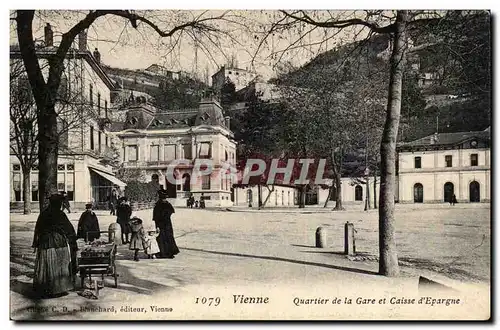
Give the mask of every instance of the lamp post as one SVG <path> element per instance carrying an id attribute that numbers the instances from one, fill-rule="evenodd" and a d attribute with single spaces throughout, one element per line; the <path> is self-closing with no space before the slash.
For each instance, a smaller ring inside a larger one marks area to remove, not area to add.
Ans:
<path id="1" fill-rule="evenodd" d="M 369 172 L 370 172 L 368 167 L 366 167 L 364 172 L 366 185 L 365 202 L 365 206 L 364 211 L 367 211 L 369 208 Z"/>

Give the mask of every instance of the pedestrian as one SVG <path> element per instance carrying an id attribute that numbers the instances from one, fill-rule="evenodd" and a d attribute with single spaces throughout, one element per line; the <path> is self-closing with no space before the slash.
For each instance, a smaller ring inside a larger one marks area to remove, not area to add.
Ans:
<path id="1" fill-rule="evenodd" d="M 71 213 L 70 206 L 67 194 L 64 190 L 62 193 L 63 200 L 62 205 L 62 210 L 63 212 L 66 208 L 68 211 L 68 213 Z"/>
<path id="2" fill-rule="evenodd" d="M 110 196 L 108 198 L 109 205 L 110 211 L 110 215 L 114 215 L 116 214 L 116 210 L 118 199 L 118 197 L 115 189 L 113 189 Z"/>
<path id="3" fill-rule="evenodd" d="M 457 202 L 458 204 L 457 199 L 455 193 L 452 197 L 452 203 L 453 207 Z"/>
<path id="4" fill-rule="evenodd" d="M 203 209 L 205 208 L 205 200 L 204 193 L 202 193 L 200 199 L 200 208 Z"/>
<path id="5" fill-rule="evenodd" d="M 173 259 L 179 252 L 179 250 L 176 244 L 173 231 L 171 216 L 175 212 L 174 208 L 167 199 L 167 191 L 163 189 L 158 191 L 159 199 L 154 208 L 153 213 L 153 220 L 160 233 L 157 240 L 160 251 L 160 257 Z"/>
<path id="6" fill-rule="evenodd" d="M 120 225 L 123 244 L 128 244 L 129 242 L 130 227 L 129 223 L 132 212 L 132 210 L 128 202 L 128 198 L 124 196 L 119 198 L 118 206 L 116 211 L 117 219 L 117 223 Z"/>
<path id="7" fill-rule="evenodd" d="M 35 248 L 36 255 L 34 271 L 33 286 L 36 295 L 41 298 L 59 297 L 74 289 L 74 284 L 77 267 L 76 258 L 77 245 L 76 240 L 76 234 L 73 226 L 65 214 L 61 209 L 63 202 L 63 196 L 59 194 L 52 194 L 49 200 L 49 206 L 39 216 L 36 223 L 32 247 Z"/>
<path id="8" fill-rule="evenodd" d="M 193 208 L 194 204 L 195 204 L 195 200 L 193 195 L 191 195 L 189 199 L 189 207 L 192 208 Z"/>
<path id="9" fill-rule="evenodd" d="M 199 202 L 197 201 L 195 201 L 195 208 L 199 208 L 198 207 Z"/>
<path id="10" fill-rule="evenodd" d="M 157 241 L 157 236 L 158 238 L 160 232 L 158 228 L 157 227 L 155 231 L 149 231 L 147 232 L 146 241 L 146 249 L 145 251 L 148 256 L 149 259 L 156 259 L 156 254 L 160 252 L 159 247 Z"/>
<path id="11" fill-rule="evenodd" d="M 100 238 L 100 231 L 98 219 L 96 215 L 92 210 L 92 203 L 88 203 L 85 205 L 86 209 L 82 214 L 80 218 L 78 223 L 77 234 L 77 238 L 83 238 L 86 242 L 90 241 L 91 242 L 95 240 Z"/>
<path id="12" fill-rule="evenodd" d="M 143 228 L 143 221 L 137 217 L 134 216 L 129 222 L 131 231 L 132 233 L 130 242 L 129 249 L 134 251 L 134 261 L 139 261 L 138 254 L 140 250 L 145 250 L 146 247 L 145 242 L 146 237 L 145 232 Z"/>

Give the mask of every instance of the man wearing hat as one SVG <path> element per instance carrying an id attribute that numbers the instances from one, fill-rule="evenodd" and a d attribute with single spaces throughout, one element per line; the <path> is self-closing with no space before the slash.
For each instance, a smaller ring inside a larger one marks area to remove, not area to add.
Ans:
<path id="1" fill-rule="evenodd" d="M 117 218 L 117 222 L 121 228 L 122 240 L 123 244 L 129 243 L 129 239 L 130 229 L 129 223 L 132 212 L 131 206 L 128 203 L 128 198 L 124 196 L 119 198 L 118 202 L 118 206 L 116 212 Z"/>
<path id="2" fill-rule="evenodd" d="M 159 199 L 154 208 L 153 213 L 153 221 L 160 232 L 157 240 L 160 251 L 160 257 L 173 259 L 175 255 L 179 253 L 179 250 L 176 244 L 173 231 L 171 216 L 175 211 L 173 206 L 167 199 L 168 195 L 166 190 L 162 189 L 158 191 Z"/>
<path id="3" fill-rule="evenodd" d="M 92 210 L 92 203 L 88 203 L 85 205 L 86 209 L 82 214 L 79 220 L 77 232 L 77 238 L 84 238 L 85 242 L 94 240 L 100 238 L 100 230 L 97 216 Z"/>

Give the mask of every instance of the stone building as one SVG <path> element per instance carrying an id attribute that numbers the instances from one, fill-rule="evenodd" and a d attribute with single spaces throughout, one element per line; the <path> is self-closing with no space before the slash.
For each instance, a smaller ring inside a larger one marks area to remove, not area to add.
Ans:
<path id="1" fill-rule="evenodd" d="M 238 91 L 248 86 L 250 82 L 257 78 L 257 73 L 231 66 L 227 67 L 223 66 L 212 76 L 212 87 L 215 92 L 218 93 L 226 82 L 228 79 L 235 84 L 235 90 Z"/>
<path id="2" fill-rule="evenodd" d="M 232 205 L 231 194 L 232 180 L 230 176 L 220 173 L 223 162 L 234 165 L 236 161 L 236 143 L 233 138 L 234 136 L 230 129 L 229 117 L 224 117 L 220 104 L 211 97 L 202 99 L 198 108 L 161 112 L 153 106 L 144 98 L 138 97 L 125 106 L 126 116 L 125 122 L 113 124 L 114 133 L 120 142 L 120 151 L 124 169 L 137 169 L 146 182 L 154 181 L 167 190 L 170 201 L 175 205 L 186 205 L 186 198 L 192 194 L 197 201 L 203 195 L 207 206 L 221 206 Z M 213 161 L 213 171 L 211 175 L 204 175 L 197 181 L 193 176 L 193 167 L 197 159 L 204 159 Z M 176 165 L 174 175 L 176 180 L 175 184 L 167 180 L 167 172 L 169 165 L 178 160 L 187 160 L 187 163 Z"/>
<path id="3" fill-rule="evenodd" d="M 414 141 L 402 144 L 398 148 L 399 159 L 398 163 L 399 173 L 399 202 L 404 203 L 439 203 L 448 202 L 454 194 L 459 202 L 490 202 L 490 168 L 491 164 L 490 149 L 491 136 L 489 128 L 484 131 L 433 134 Z"/>
<path id="4" fill-rule="evenodd" d="M 104 164 L 105 155 L 111 153 L 112 137 L 109 130 L 109 120 L 112 114 L 110 98 L 111 93 L 115 88 L 115 84 L 102 69 L 98 49 L 91 53 L 87 47 L 87 36 L 85 31 L 78 36 L 78 48 L 70 49 L 65 60 L 65 69 L 61 81 L 60 93 L 64 93 L 64 100 L 70 100 L 64 104 L 60 101 L 56 106 L 56 111 L 59 111 L 59 123 L 61 127 L 60 146 L 58 162 L 57 185 L 59 191 L 66 191 L 72 207 L 83 208 L 86 202 L 93 201 L 98 205 L 104 206 L 111 189 L 124 189 L 125 184 L 116 178 L 110 166 Z M 11 152 L 10 158 L 11 196 L 11 208 L 22 207 L 23 199 L 22 169 L 15 153 Z M 42 68 L 48 57 L 54 55 L 57 50 L 53 43 L 51 26 L 47 25 L 45 29 L 45 43 L 36 49 Z M 31 181 L 30 194 L 34 209 L 38 206 L 38 168 L 37 160 L 31 169 L 30 177 Z M 17 88 L 26 87 L 30 85 L 24 72 L 15 81 L 11 82 L 11 92 L 15 93 Z M 21 54 L 17 45 L 12 45 L 10 53 L 10 61 L 11 67 L 21 60 Z M 47 70 L 43 70 L 43 75 L 48 76 Z"/>

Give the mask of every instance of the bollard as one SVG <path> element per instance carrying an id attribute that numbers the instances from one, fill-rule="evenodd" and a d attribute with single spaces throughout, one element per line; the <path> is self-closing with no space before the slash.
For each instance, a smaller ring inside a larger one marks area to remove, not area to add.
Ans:
<path id="1" fill-rule="evenodd" d="M 322 227 L 318 227 L 316 231 L 316 247 L 319 248 L 324 248 L 327 246 L 326 231 L 327 230 Z"/>
<path id="2" fill-rule="evenodd" d="M 121 237 L 121 229 L 118 223 L 113 223 L 109 225 L 108 232 L 108 243 L 112 243 L 113 242 L 117 244 L 117 245 L 121 245 L 122 244 Z"/>
<path id="3" fill-rule="evenodd" d="M 351 222 L 346 222 L 345 227 L 344 239 L 344 243 L 345 247 L 344 254 L 349 255 L 354 255 L 355 253 L 355 235 L 354 224 L 350 223 Z"/>

